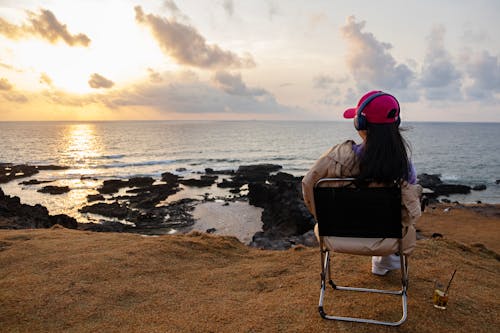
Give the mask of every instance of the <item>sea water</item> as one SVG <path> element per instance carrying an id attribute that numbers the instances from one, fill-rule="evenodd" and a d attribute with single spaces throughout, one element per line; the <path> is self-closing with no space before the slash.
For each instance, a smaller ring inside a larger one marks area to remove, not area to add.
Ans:
<path id="1" fill-rule="evenodd" d="M 167 171 L 188 177 L 210 168 L 217 170 L 237 169 L 241 165 L 264 163 L 280 164 L 283 171 L 301 177 L 322 153 L 333 145 L 348 139 L 360 140 L 351 122 L 285 121 L 125 121 L 120 122 L 0 122 L 0 163 L 44 165 L 49 164 L 69 166 L 67 170 L 43 171 L 31 178 L 41 180 L 57 180 L 52 185 L 68 185 L 72 190 L 66 194 L 53 196 L 36 192 L 39 186 L 17 184 L 25 179 L 0 185 L 6 194 L 19 196 L 24 203 L 32 204 L 39 203 L 47 206 L 51 214 L 66 213 L 75 216 L 74 212 L 85 203 L 87 194 L 94 194 L 104 179 L 129 178 L 135 176 L 151 176 L 158 179 L 162 173 Z M 484 183 L 486 190 L 450 198 L 462 202 L 500 203 L 500 185 L 495 183 L 500 177 L 500 123 L 436 123 L 414 122 L 401 125 L 406 129 L 403 134 L 413 147 L 411 157 L 418 173 L 440 174 L 444 182 L 475 186 Z"/>

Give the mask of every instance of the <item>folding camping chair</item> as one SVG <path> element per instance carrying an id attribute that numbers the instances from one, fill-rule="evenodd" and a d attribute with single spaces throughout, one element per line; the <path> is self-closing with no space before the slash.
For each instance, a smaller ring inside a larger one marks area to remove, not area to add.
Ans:
<path id="1" fill-rule="evenodd" d="M 321 288 L 318 310 L 323 319 L 377 324 L 393 326 L 401 325 L 407 318 L 408 259 L 403 253 L 402 242 L 401 201 L 401 189 L 398 185 L 381 187 L 356 186 L 356 178 L 322 178 L 315 184 L 314 195 L 320 243 L 321 262 L 322 266 L 321 275 Z M 340 286 L 333 282 L 330 262 L 331 258 L 330 252 L 336 252 L 372 256 L 387 255 L 387 248 L 384 253 L 374 252 L 362 245 L 360 249 L 356 249 L 356 241 L 364 242 L 374 240 L 374 238 L 385 238 L 385 241 L 394 242 L 394 253 L 399 253 L 401 265 L 401 290 L 387 290 Z M 325 313 L 323 305 L 327 281 L 334 291 L 351 291 L 377 293 L 401 296 L 402 304 L 402 316 L 400 320 L 394 322 L 354 317 L 349 317 L 330 315 Z M 336 239 L 340 243 L 353 244 L 344 249 L 335 249 Z"/>

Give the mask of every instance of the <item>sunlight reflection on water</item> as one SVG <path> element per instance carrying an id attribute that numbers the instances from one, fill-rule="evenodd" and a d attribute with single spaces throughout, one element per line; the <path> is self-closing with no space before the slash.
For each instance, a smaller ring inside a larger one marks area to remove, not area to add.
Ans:
<path id="1" fill-rule="evenodd" d="M 105 150 L 100 140 L 96 135 L 95 124 L 89 123 L 85 123 L 81 124 L 72 124 L 66 127 L 65 131 L 63 133 L 64 138 L 61 141 L 61 148 L 62 165 L 70 165 L 79 169 L 91 167 L 96 165 L 95 158 L 103 155 Z"/>

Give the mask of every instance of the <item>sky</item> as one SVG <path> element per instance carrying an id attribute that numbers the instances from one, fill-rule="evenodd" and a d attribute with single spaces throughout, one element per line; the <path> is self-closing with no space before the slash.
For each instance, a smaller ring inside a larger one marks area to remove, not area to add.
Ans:
<path id="1" fill-rule="evenodd" d="M 0 121 L 49 120 L 174 120 L 178 119 L 237 120 L 340 120 L 345 109 L 356 105 L 360 97 L 367 91 L 382 90 L 395 96 L 400 101 L 402 121 L 437 121 L 500 122 L 500 19 L 500 0 L 429 0 L 411 1 L 389 0 L 368 1 L 232 0 L 73 0 L 0 0 Z"/>

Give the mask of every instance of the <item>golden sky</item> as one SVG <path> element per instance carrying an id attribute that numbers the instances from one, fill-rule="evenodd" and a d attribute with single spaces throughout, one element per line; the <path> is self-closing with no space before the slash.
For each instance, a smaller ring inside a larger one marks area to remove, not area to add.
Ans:
<path id="1" fill-rule="evenodd" d="M 442 121 L 500 121 L 500 113 L 497 106 L 500 98 L 500 24 L 497 17 L 500 7 L 497 1 L 456 2 L 423 0 L 411 4 L 395 0 L 367 1 L 189 0 L 170 0 L 148 1 L 110 0 L 64 1 L 0 0 L 0 121 L 24 120 L 243 119 L 316 119 L 339 120 L 344 109 L 355 104 L 364 91 L 379 89 L 394 94 L 401 102 L 403 120 Z"/>

